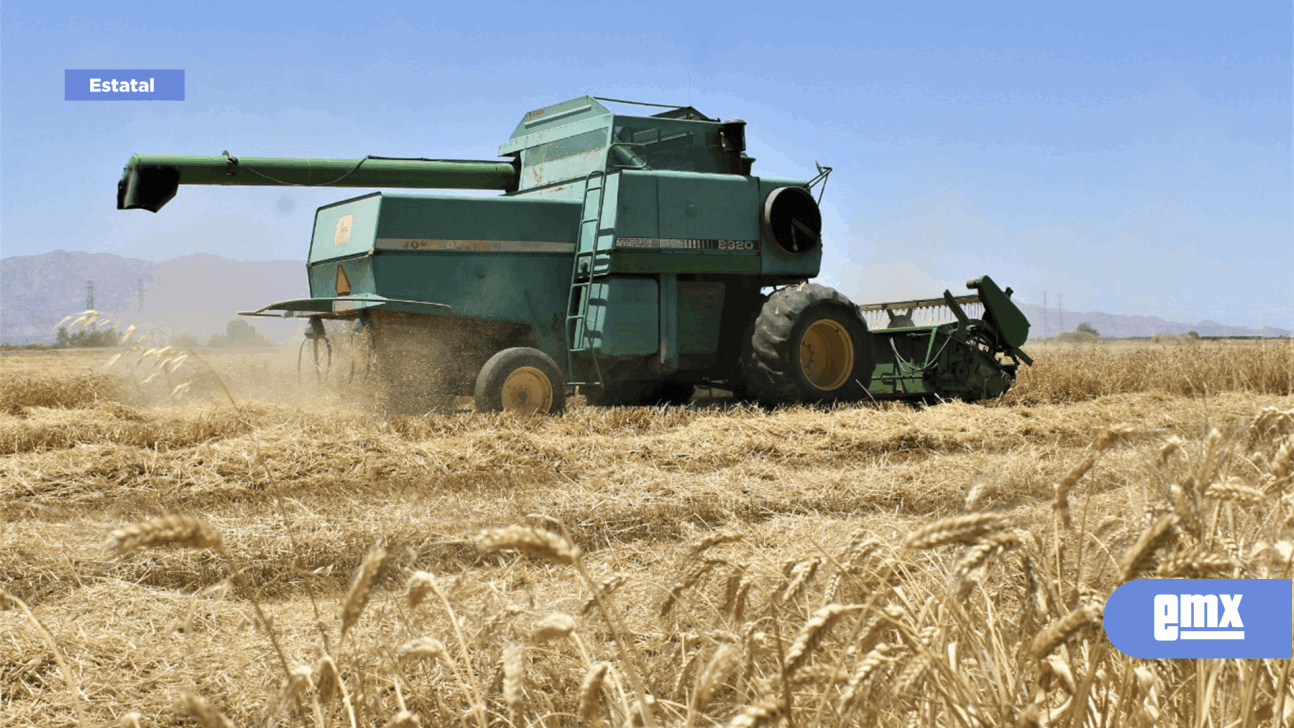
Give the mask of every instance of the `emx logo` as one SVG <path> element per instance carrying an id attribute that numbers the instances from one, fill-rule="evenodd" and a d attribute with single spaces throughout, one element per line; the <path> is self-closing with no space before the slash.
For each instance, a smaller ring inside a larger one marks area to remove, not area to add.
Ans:
<path id="1" fill-rule="evenodd" d="M 1288 579 L 1144 579 L 1129 582 L 1119 587 L 1107 600 L 1104 617 L 1106 633 L 1116 648 L 1130 656 L 1140 658 L 1289 658 L 1294 650 L 1292 581 Z"/>
<path id="2" fill-rule="evenodd" d="M 1178 639 L 1199 639 L 1203 640 L 1244 639 L 1243 623 L 1239 613 L 1239 606 L 1244 594 L 1157 594 L 1154 598 L 1154 636 L 1157 641 L 1174 641 Z M 1220 621 L 1218 614 L 1219 602 L 1223 609 Z"/>

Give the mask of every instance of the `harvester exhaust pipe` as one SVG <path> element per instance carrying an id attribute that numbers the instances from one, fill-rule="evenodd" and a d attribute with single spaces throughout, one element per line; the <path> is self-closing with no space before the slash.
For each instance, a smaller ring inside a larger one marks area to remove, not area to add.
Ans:
<path id="1" fill-rule="evenodd" d="M 117 191 L 117 209 L 144 209 L 156 213 L 175 196 L 179 185 L 323 186 L 342 187 L 493 190 L 512 192 L 518 188 L 519 168 L 516 161 L 443 160 L 367 156 L 360 160 L 331 159 L 258 158 L 230 156 L 227 152 L 220 156 L 166 155 L 133 155 L 124 169 Z"/>

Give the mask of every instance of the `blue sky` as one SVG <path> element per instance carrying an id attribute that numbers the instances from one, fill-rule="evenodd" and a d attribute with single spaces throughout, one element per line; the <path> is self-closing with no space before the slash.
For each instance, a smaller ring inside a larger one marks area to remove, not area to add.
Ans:
<path id="1" fill-rule="evenodd" d="M 7 2 L 0 20 L 0 256 L 31 255 L 62 248 L 160 260 L 200 251 L 245 260 L 304 259 L 314 208 L 364 191 L 254 188 L 185 188 L 160 214 L 115 211 L 115 182 L 132 152 L 359 158 L 366 154 L 490 159 L 526 111 L 585 94 L 695 106 L 714 117 L 746 119 L 756 174 L 811 177 L 815 161 L 835 167 L 824 201 L 824 278 L 858 301 L 930 295 L 986 272 L 1033 304 L 1064 293 L 1066 310 L 1161 316 L 1169 320 L 1294 328 L 1294 232 L 1290 150 L 1294 61 L 1290 2 L 1217 3 L 921 4 L 916 11 L 895 10 L 895 4 L 721 3 L 470 4 L 136 3 L 129 5 Z M 64 102 L 63 71 L 70 68 L 183 68 L 188 76 L 184 102 Z"/>

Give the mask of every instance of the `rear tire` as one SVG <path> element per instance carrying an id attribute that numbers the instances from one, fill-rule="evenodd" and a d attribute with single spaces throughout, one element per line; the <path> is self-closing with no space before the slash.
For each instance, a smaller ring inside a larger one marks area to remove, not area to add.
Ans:
<path id="1" fill-rule="evenodd" d="M 514 347 L 495 353 L 483 366 L 478 376 L 475 389 L 475 403 L 478 412 L 510 411 L 525 414 L 557 414 L 564 410 L 566 402 L 565 381 L 561 370 L 548 355 L 537 349 L 526 347 Z"/>
<path id="2" fill-rule="evenodd" d="M 746 393 L 765 405 L 801 402 L 824 402 L 853 401 L 864 397 L 875 366 L 870 334 L 865 323 L 850 300 L 838 291 L 815 284 L 804 284 L 776 291 L 765 303 L 756 319 L 741 359 Z"/>

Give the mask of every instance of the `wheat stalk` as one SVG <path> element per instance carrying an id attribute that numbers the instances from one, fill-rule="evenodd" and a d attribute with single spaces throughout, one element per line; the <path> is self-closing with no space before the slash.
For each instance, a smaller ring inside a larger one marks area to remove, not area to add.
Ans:
<path id="1" fill-rule="evenodd" d="M 932 663 L 933 659 L 926 650 L 912 655 L 895 679 L 893 694 L 899 700 L 903 699 L 925 673 Z"/>
<path id="2" fill-rule="evenodd" d="M 679 581 L 674 584 L 660 608 L 660 616 L 667 616 L 684 591 L 694 586 L 701 578 L 718 564 L 727 563 L 719 560 L 708 559 L 697 561 L 690 564 Z"/>
<path id="3" fill-rule="evenodd" d="M 1264 495 L 1262 490 L 1246 486 L 1234 479 L 1229 479 L 1224 482 L 1210 484 L 1203 493 L 1206 497 L 1225 502 L 1234 502 L 1249 507 L 1257 506 L 1262 502 Z"/>
<path id="4" fill-rule="evenodd" d="M 1201 544 L 1196 543 L 1186 548 L 1177 550 L 1159 564 L 1156 574 L 1159 578 L 1224 578 L 1232 574 L 1239 565 L 1235 558 L 1207 551 Z"/>
<path id="5" fill-rule="evenodd" d="M 1100 617 L 1101 611 L 1096 605 L 1088 604 L 1077 608 L 1071 611 L 1063 617 L 1055 621 L 1036 636 L 1031 643 L 1030 650 L 1035 659 L 1041 660 L 1049 654 L 1058 646 L 1079 630 Z"/>
<path id="6" fill-rule="evenodd" d="M 803 666 L 811 652 L 816 648 L 832 625 L 842 616 L 863 609 L 862 605 L 849 605 L 831 604 L 815 611 L 786 653 L 786 674 L 793 675 Z"/>
<path id="7" fill-rule="evenodd" d="M 208 701 L 199 695 L 186 691 L 182 696 L 180 703 L 181 710 L 194 720 L 200 728 L 235 728 L 234 724 L 218 710 L 210 705 Z"/>
<path id="8" fill-rule="evenodd" d="M 340 616 L 342 621 L 341 632 L 343 636 L 357 623 L 371 598 L 373 588 L 384 564 L 387 551 L 379 546 L 375 546 L 368 553 L 356 572 L 344 601 Z"/>
<path id="9" fill-rule="evenodd" d="M 781 603 L 786 603 L 799 596 L 804 590 L 823 562 L 822 558 L 812 558 L 795 564 L 791 569 L 790 580 L 780 594 L 778 598 Z"/>
<path id="10" fill-rule="evenodd" d="M 317 689 L 319 701 L 325 705 L 331 702 L 341 688 L 341 678 L 335 662 L 329 655 L 323 655 L 314 670 L 318 677 Z"/>
<path id="11" fill-rule="evenodd" d="M 384 728 L 420 728 L 422 724 L 421 719 L 418 715 L 406 709 L 401 709 L 397 714 L 384 724 Z"/>
<path id="12" fill-rule="evenodd" d="M 503 679 L 503 697 L 505 702 L 514 714 L 520 709 L 522 693 L 522 682 L 524 677 L 525 657 L 524 648 L 516 644 L 510 644 L 504 649 L 502 657 Z"/>
<path id="13" fill-rule="evenodd" d="M 974 543 L 991 534 L 1005 529 L 1010 521 L 1003 515 L 991 513 L 975 513 L 963 515 L 947 517 L 926 525 L 908 536 L 904 543 L 905 548 L 915 550 L 933 548 L 945 545 Z"/>
<path id="14" fill-rule="evenodd" d="M 726 680 L 736 666 L 739 658 L 738 650 L 730 644 L 723 644 L 717 648 L 703 669 L 689 707 L 689 725 L 693 715 L 706 709 L 713 697 L 715 690 Z"/>
<path id="15" fill-rule="evenodd" d="M 1156 550 L 1167 543 L 1171 539 L 1173 527 L 1177 524 L 1179 517 L 1175 514 L 1167 514 L 1160 517 L 1142 534 L 1120 562 L 1120 583 L 1125 582 L 1141 571 L 1147 568 Z"/>
<path id="16" fill-rule="evenodd" d="M 571 566 L 580 553 L 579 549 L 562 537 L 547 530 L 516 525 L 503 528 L 486 529 L 479 534 L 476 540 L 477 546 L 484 551 L 513 550 L 539 557 L 553 563 Z"/>
<path id="17" fill-rule="evenodd" d="M 616 574 L 603 580 L 594 587 L 594 591 L 604 598 L 612 594 L 627 582 L 627 577 L 622 574 Z M 585 616 L 589 615 L 597 605 L 597 596 L 591 596 L 583 602 L 580 613 Z"/>
<path id="18" fill-rule="evenodd" d="M 49 632 L 30 610 L 29 606 L 22 600 L 0 587 L 0 608 L 10 603 L 17 607 L 36 630 L 47 647 L 52 653 L 62 675 L 66 686 L 72 696 L 78 720 L 78 725 L 82 728 L 87 726 L 79 683 L 68 667 L 60 650 Z"/>
<path id="19" fill-rule="evenodd" d="M 404 643 L 397 649 L 397 662 L 402 665 L 412 662 L 427 659 L 447 659 L 447 651 L 444 645 L 440 640 L 428 636 L 424 636 Z"/>
<path id="20" fill-rule="evenodd" d="M 207 548 L 218 551 L 223 551 L 221 532 L 204 521 L 192 517 L 169 515 L 115 530 L 110 535 L 109 547 L 120 556 L 140 548 L 166 546 L 188 548 Z"/>
<path id="21" fill-rule="evenodd" d="M 883 642 L 878 644 L 866 654 L 848 680 L 839 700 L 839 708 L 842 714 L 847 713 L 851 708 L 855 700 L 865 695 L 871 680 L 877 673 L 879 668 L 889 660 L 890 646 Z"/>
<path id="22" fill-rule="evenodd" d="M 536 642 L 565 638 L 571 634 L 575 627 L 575 620 L 570 615 L 563 613 L 554 613 L 547 616 L 537 623 L 532 633 L 532 639 Z"/>
<path id="23" fill-rule="evenodd" d="M 984 564 L 990 559 L 1010 549 L 1019 547 L 1024 543 L 1020 532 L 1012 530 L 992 534 L 970 547 L 956 565 L 955 572 L 959 579 L 964 580 L 968 577 L 970 573 Z"/>
<path id="24" fill-rule="evenodd" d="M 406 600 L 410 610 L 415 609 L 434 588 L 434 577 L 431 573 L 424 571 L 415 571 L 409 578 L 407 582 Z"/>
<path id="25" fill-rule="evenodd" d="M 727 724 L 727 728 L 758 728 L 769 725 L 783 714 L 785 706 L 784 698 L 772 696 L 766 696 L 746 706 Z"/>
<path id="26" fill-rule="evenodd" d="M 1099 436 L 1096 442 L 1096 447 L 1099 452 L 1104 452 L 1121 442 L 1131 439 L 1139 434 L 1139 430 L 1134 426 L 1130 424 L 1122 424 L 1107 429 Z"/>
<path id="27" fill-rule="evenodd" d="M 591 721 L 595 712 L 601 704 L 601 693 L 610 665 L 605 662 L 599 662 L 591 667 L 586 673 L 581 683 L 577 713 L 580 720 L 587 723 Z"/>

